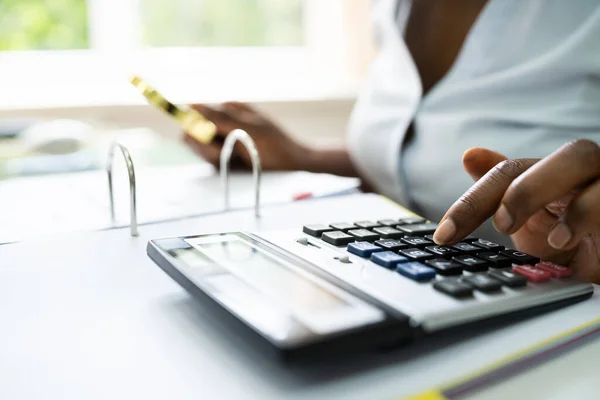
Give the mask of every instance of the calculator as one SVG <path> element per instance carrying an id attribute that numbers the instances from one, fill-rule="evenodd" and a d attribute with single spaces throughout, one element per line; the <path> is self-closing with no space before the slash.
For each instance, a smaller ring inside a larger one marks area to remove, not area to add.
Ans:
<path id="1" fill-rule="evenodd" d="M 404 345 L 458 328 L 475 329 L 486 321 L 534 314 L 585 299 L 593 293 L 593 285 L 572 275 L 572 270 L 484 239 L 470 236 L 454 246 L 439 246 L 432 242 L 436 224 L 417 217 L 403 218 L 387 217 L 365 221 L 333 221 L 328 224 L 307 224 L 297 229 L 259 233 L 232 232 L 151 240 L 146 248 L 150 258 L 178 283 L 218 311 L 215 317 L 223 319 L 252 343 L 287 361 L 313 360 L 338 354 Z"/>

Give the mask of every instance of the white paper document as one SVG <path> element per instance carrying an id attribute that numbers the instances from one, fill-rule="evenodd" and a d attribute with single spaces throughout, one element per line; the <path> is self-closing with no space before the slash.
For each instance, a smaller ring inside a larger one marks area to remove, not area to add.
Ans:
<path id="1" fill-rule="evenodd" d="M 115 161 L 114 180 L 116 223 L 111 222 L 107 177 L 104 171 L 85 172 L 65 175 L 23 178 L 0 181 L 0 243 L 10 242 L 47 234 L 80 230 L 101 229 L 129 224 L 129 189 L 126 170 Z M 138 217 L 139 224 L 224 211 L 223 185 L 217 172 L 208 163 L 183 166 L 152 168 L 142 168 L 136 171 Z M 316 197 L 346 193 L 356 191 L 359 181 L 354 178 L 344 178 L 326 174 L 316 174 L 305 172 L 266 172 L 262 174 L 261 193 L 261 203 L 265 205 L 291 202 L 298 193 L 311 193 Z M 254 190 L 252 174 L 244 172 L 232 172 L 230 180 L 230 208 L 252 207 L 254 203 Z"/>

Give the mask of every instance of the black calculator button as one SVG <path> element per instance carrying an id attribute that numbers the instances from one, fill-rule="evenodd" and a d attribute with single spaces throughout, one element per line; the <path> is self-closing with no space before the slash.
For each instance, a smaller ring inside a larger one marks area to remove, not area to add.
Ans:
<path id="1" fill-rule="evenodd" d="M 485 261 L 470 255 L 464 255 L 462 256 L 458 256 L 453 258 L 453 260 L 463 265 L 464 270 L 471 272 L 479 272 L 486 271 L 489 265 L 489 263 Z"/>
<path id="2" fill-rule="evenodd" d="M 496 270 L 489 272 L 489 275 L 498 280 L 505 286 L 514 288 L 519 287 L 523 287 L 527 285 L 527 279 L 526 277 L 508 270 Z"/>
<path id="3" fill-rule="evenodd" d="M 385 219 L 383 220 L 379 220 L 378 222 L 380 226 L 388 226 L 392 227 L 398 225 L 398 220 L 394 219 Z"/>
<path id="4" fill-rule="evenodd" d="M 476 274 L 461 278 L 463 279 L 461 280 L 477 290 L 484 292 L 492 292 L 500 290 L 502 286 L 501 282 L 486 274 Z"/>
<path id="5" fill-rule="evenodd" d="M 463 254 L 473 254 L 481 251 L 481 248 L 465 242 L 461 242 L 457 244 L 452 247 L 457 250 Z"/>
<path id="6" fill-rule="evenodd" d="M 439 275 L 446 276 L 450 276 L 461 275 L 463 270 L 462 265 L 456 262 L 440 258 L 425 261 L 425 264 L 435 269 Z"/>
<path id="7" fill-rule="evenodd" d="M 408 218 L 403 218 L 397 221 L 396 223 L 400 225 L 404 225 L 421 224 L 425 223 L 426 221 L 425 219 L 418 217 L 406 217 Z"/>
<path id="8" fill-rule="evenodd" d="M 482 239 L 479 239 L 471 243 L 474 245 L 480 247 L 486 250 L 493 251 L 499 251 L 504 250 L 505 247 L 496 243 Z"/>
<path id="9" fill-rule="evenodd" d="M 522 265 L 527 264 L 534 265 L 540 262 L 540 259 L 536 257 L 527 254 L 514 249 L 506 249 L 500 252 L 500 254 L 508 257 L 512 259 L 514 263 Z"/>
<path id="10" fill-rule="evenodd" d="M 326 232 L 322 234 L 321 239 L 326 242 L 334 245 L 339 246 L 346 245 L 357 240 L 355 237 L 340 231 L 329 231 L 331 232 Z"/>
<path id="11" fill-rule="evenodd" d="M 468 236 L 462 240 L 463 242 L 472 243 L 480 239 L 472 235 L 470 235 Z"/>
<path id="12" fill-rule="evenodd" d="M 369 229 L 381 226 L 381 225 L 375 222 L 371 221 L 358 221 L 360 222 L 355 222 L 355 225 L 358 227 L 366 229 Z"/>
<path id="13" fill-rule="evenodd" d="M 315 237 L 320 238 L 322 234 L 326 232 L 333 231 L 334 229 L 326 225 L 319 224 L 315 224 L 313 225 L 305 225 L 303 228 L 303 232 L 307 234 Z"/>
<path id="14" fill-rule="evenodd" d="M 379 240 L 379 235 L 376 234 L 369 230 L 365 229 L 356 229 L 346 232 L 350 235 L 356 238 L 356 240 L 363 241 L 373 242 L 374 241 Z"/>
<path id="15" fill-rule="evenodd" d="M 477 256 L 479 258 L 490 263 L 490 268 L 508 268 L 512 266 L 512 260 L 504 255 L 498 254 L 491 252 L 485 252 L 481 253 L 478 253 Z"/>
<path id="16" fill-rule="evenodd" d="M 430 253 L 420 249 L 416 248 L 408 248 L 410 249 L 401 250 L 399 254 L 403 255 L 411 260 L 418 261 L 423 261 L 434 258 L 434 255 Z"/>
<path id="17" fill-rule="evenodd" d="M 436 281 L 433 285 L 433 288 L 441 292 L 456 298 L 461 298 L 470 297 L 473 291 L 471 286 L 458 280 L 452 279 L 444 279 Z"/>
<path id="18" fill-rule="evenodd" d="M 424 249 L 426 250 L 434 254 L 434 255 L 446 258 L 451 258 L 454 256 L 456 256 L 461 254 L 461 252 L 449 247 L 441 246 L 429 246 Z"/>
<path id="19" fill-rule="evenodd" d="M 386 226 L 384 227 L 374 228 L 373 231 L 374 232 L 384 239 L 398 239 L 402 237 L 403 233 L 400 231 L 396 229 L 391 227 Z"/>
<path id="20" fill-rule="evenodd" d="M 387 250 L 393 251 L 397 251 L 411 247 L 411 246 L 398 240 L 388 239 L 384 239 L 376 241 L 375 240 L 374 244 Z"/>
<path id="21" fill-rule="evenodd" d="M 340 223 L 336 223 L 330 224 L 330 227 L 336 230 L 347 232 L 349 230 L 358 228 L 354 224 L 342 222 L 338 222 Z"/>
<path id="22" fill-rule="evenodd" d="M 420 237 L 418 237 L 408 236 L 401 239 L 401 241 L 413 247 L 425 247 L 434 245 L 434 243 L 424 238 Z"/>
<path id="23" fill-rule="evenodd" d="M 434 242 L 433 235 L 434 234 L 427 234 L 429 235 L 424 235 L 424 238 L 432 242 Z"/>
<path id="24" fill-rule="evenodd" d="M 404 225 L 399 225 L 395 227 L 407 235 L 419 236 L 423 236 L 429 234 L 433 234 L 437 228 L 437 224 L 431 223 L 426 223 L 422 224 Z"/>

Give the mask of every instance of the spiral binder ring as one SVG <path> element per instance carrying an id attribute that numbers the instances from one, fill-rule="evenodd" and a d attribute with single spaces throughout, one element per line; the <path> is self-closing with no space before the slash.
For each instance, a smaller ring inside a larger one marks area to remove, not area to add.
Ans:
<path id="1" fill-rule="evenodd" d="M 118 142 L 113 142 L 110 147 L 108 154 L 106 168 L 108 182 L 110 201 L 110 207 L 111 219 L 114 223 L 115 219 L 114 194 L 113 187 L 113 162 L 116 149 L 119 149 L 124 158 L 126 165 L 129 179 L 130 199 L 130 234 L 133 238 L 139 235 L 138 229 L 137 214 L 136 191 L 136 183 L 134 165 L 128 149 Z"/>
<path id="2" fill-rule="evenodd" d="M 224 197 L 225 209 L 230 209 L 229 194 L 229 166 L 234 146 L 238 141 L 242 143 L 249 153 L 252 165 L 255 197 L 255 202 L 254 209 L 256 218 L 260 218 L 260 185 L 262 170 L 260 157 L 253 139 L 244 131 L 240 129 L 234 129 L 225 139 L 220 156 L 220 161 L 221 179 L 224 189 Z"/>

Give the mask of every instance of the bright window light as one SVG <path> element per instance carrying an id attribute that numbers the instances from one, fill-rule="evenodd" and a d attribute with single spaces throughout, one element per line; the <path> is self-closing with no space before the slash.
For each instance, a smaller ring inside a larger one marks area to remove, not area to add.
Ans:
<path id="1" fill-rule="evenodd" d="M 239 100 L 245 101 L 345 96 L 354 90 L 350 52 L 351 44 L 348 33 L 357 30 L 345 20 L 349 5 L 363 3 L 367 0 L 14 0 L 0 0 L 0 109 L 65 106 L 91 106 L 121 104 L 140 104 L 143 100 L 126 84 L 128 73 L 136 73 L 145 77 L 176 102 Z M 368 23 L 368 13 L 364 13 L 364 24 Z"/>

